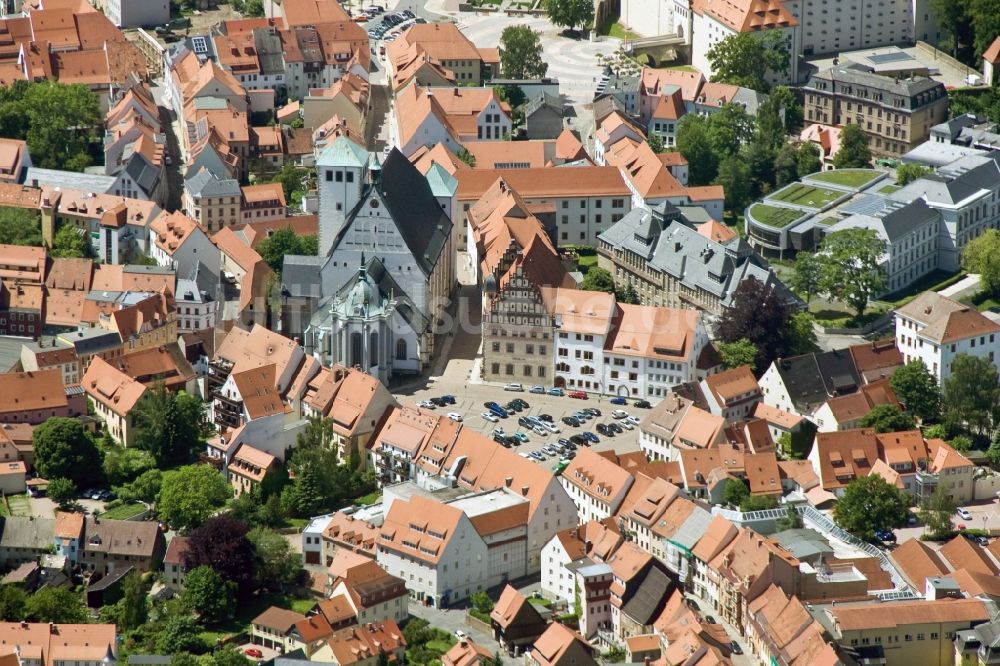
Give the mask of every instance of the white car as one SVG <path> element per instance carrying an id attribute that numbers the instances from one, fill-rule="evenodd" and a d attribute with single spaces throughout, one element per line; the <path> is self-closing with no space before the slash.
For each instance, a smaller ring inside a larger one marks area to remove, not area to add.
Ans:
<path id="1" fill-rule="evenodd" d="M 463 631 L 459 629 L 455 631 L 455 635 L 459 640 L 463 640 L 467 638 L 467 634 Z"/>
<path id="2" fill-rule="evenodd" d="M 956 509 L 957 515 L 964 520 L 972 520 L 973 516 L 967 509 L 960 507 Z"/>
<path id="3" fill-rule="evenodd" d="M 520 392 L 524 390 L 522 384 L 518 383 L 510 383 L 505 386 L 503 390 L 508 391 Z"/>
<path id="4" fill-rule="evenodd" d="M 456 412 L 451 412 L 447 414 L 448 418 L 453 421 L 460 422 L 464 421 L 462 415 Z"/>
<path id="5" fill-rule="evenodd" d="M 430 410 L 436 409 L 436 405 L 429 401 L 425 400 L 418 403 L 418 407 L 426 409 L 432 409 Z"/>
<path id="6" fill-rule="evenodd" d="M 479 415 L 484 419 L 490 422 L 495 423 L 499 421 L 498 417 L 490 412 L 484 412 Z"/>
<path id="7" fill-rule="evenodd" d="M 623 419 L 629 416 L 627 412 L 623 410 L 617 409 L 613 410 L 611 414 L 613 418 L 618 419 Z"/>
<path id="8" fill-rule="evenodd" d="M 626 419 L 618 421 L 618 425 L 624 429 L 630 431 L 634 429 L 633 423 Z"/>
<path id="9" fill-rule="evenodd" d="M 492 432 L 492 435 L 496 435 L 505 436 L 505 433 L 503 428 L 498 426 L 499 427 L 494 428 Z"/>
<path id="10" fill-rule="evenodd" d="M 549 433 L 546 429 L 540 426 L 534 426 L 532 429 L 533 432 L 539 435 L 544 436 L 548 435 Z"/>
<path id="11" fill-rule="evenodd" d="M 552 423 L 545 421 L 539 421 L 538 425 L 539 425 L 550 433 L 555 434 L 559 434 L 561 431 L 559 427 Z"/>
<path id="12" fill-rule="evenodd" d="M 640 425 L 641 423 L 641 419 L 633 415 L 634 416 L 628 416 L 626 420 L 631 423 L 635 425 Z"/>

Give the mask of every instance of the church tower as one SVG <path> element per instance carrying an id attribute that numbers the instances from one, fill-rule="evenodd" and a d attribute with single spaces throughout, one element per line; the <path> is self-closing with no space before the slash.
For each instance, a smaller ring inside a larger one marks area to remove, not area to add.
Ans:
<path id="1" fill-rule="evenodd" d="M 368 179 L 369 154 L 367 150 L 344 136 L 340 136 L 325 148 L 320 155 L 316 166 L 319 203 L 319 255 L 324 256 L 329 253 L 337 233 L 342 226 L 347 216 L 362 198 Z"/>

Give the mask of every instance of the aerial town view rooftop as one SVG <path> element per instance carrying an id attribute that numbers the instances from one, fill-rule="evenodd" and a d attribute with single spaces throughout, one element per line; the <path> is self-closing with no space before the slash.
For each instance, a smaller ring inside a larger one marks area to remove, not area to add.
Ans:
<path id="1" fill-rule="evenodd" d="M 85 0 L 2 0 L 0 29 L 0 666 L 502 666 L 1000 666 L 1000 8 L 994 0 L 429 0 Z"/>

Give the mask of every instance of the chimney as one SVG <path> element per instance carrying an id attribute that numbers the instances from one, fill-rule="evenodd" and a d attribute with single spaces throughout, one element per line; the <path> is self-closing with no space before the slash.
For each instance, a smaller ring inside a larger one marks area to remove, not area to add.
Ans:
<path id="1" fill-rule="evenodd" d="M 505 486 L 509 488 L 511 486 L 514 478 L 509 476 L 505 478 Z"/>
<path id="2" fill-rule="evenodd" d="M 521 490 L 522 496 L 526 496 L 528 494 L 529 488 L 528 486 L 522 486 Z"/>

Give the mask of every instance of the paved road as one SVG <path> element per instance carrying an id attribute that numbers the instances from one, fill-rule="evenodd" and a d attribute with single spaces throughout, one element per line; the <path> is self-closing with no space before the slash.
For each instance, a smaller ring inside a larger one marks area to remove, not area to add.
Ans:
<path id="1" fill-rule="evenodd" d="M 431 607 L 426 607 L 411 600 L 409 607 L 410 615 L 428 621 L 432 627 L 443 629 L 453 636 L 457 630 L 461 630 L 468 635 L 470 639 L 495 653 L 500 649 L 499 644 L 488 634 L 470 626 L 465 623 L 465 609 L 442 609 Z"/>

